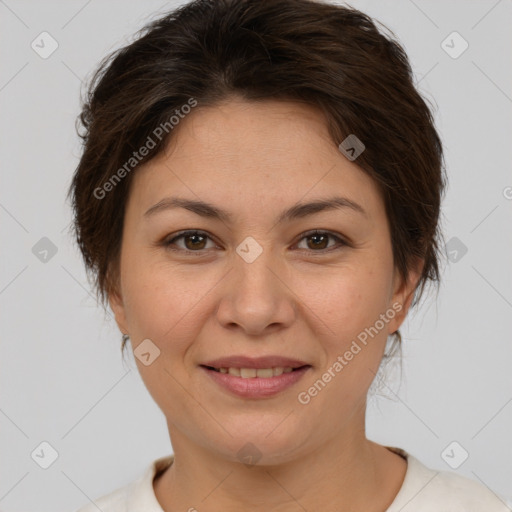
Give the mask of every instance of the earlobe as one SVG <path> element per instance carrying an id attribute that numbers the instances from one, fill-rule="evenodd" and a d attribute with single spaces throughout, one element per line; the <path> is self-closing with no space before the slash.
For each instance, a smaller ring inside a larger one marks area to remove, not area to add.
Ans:
<path id="1" fill-rule="evenodd" d="M 400 303 L 400 308 L 393 321 L 391 326 L 390 333 L 394 332 L 400 327 L 404 320 L 412 303 L 414 297 L 414 293 L 421 277 L 424 265 L 424 260 L 421 258 L 416 258 L 415 264 L 410 269 L 406 280 L 402 278 L 395 269 L 395 289 L 391 303 L 391 305 L 396 304 L 395 309 L 396 309 Z"/>
<path id="2" fill-rule="evenodd" d="M 123 301 L 120 293 L 116 290 L 112 290 L 108 295 L 108 299 L 110 307 L 114 314 L 116 322 L 120 331 L 123 333 L 127 333 L 129 332 L 126 320 L 125 310 Z"/>

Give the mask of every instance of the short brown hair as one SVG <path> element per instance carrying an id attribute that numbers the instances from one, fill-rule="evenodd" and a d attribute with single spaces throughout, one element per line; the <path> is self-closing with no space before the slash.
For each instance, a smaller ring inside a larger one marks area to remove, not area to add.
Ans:
<path id="1" fill-rule="evenodd" d="M 324 113 L 332 139 L 338 145 L 352 133 L 366 146 L 356 162 L 377 184 L 384 200 L 390 228 L 395 267 L 404 279 L 416 257 L 424 258 L 425 264 L 415 292 L 413 304 L 418 302 L 427 281 L 439 282 L 440 232 L 438 224 L 445 183 L 442 145 L 429 108 L 415 87 L 411 68 L 405 51 L 393 37 L 380 32 L 369 16 L 353 8 L 309 0 L 195 0 L 149 23 L 139 31 L 134 42 L 108 55 L 101 63 L 91 79 L 79 119 L 82 126 L 77 128 L 83 143 L 83 152 L 69 189 L 74 213 L 74 233 L 85 262 L 86 268 L 105 306 L 110 292 L 117 289 L 124 213 L 133 174 L 126 166 L 134 151 L 143 146 L 151 135 L 192 98 L 201 106 L 213 105 L 234 96 L 250 101 L 273 99 L 302 101 L 317 107 Z M 142 162 L 146 163 L 162 151 L 173 135 L 170 129 L 159 138 L 152 136 L 154 146 Z M 113 183 L 115 172 L 120 179 Z"/>

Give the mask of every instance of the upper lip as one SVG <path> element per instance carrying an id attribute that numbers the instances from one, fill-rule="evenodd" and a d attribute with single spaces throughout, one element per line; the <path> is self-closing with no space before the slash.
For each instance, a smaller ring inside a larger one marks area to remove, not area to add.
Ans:
<path id="1" fill-rule="evenodd" d="M 215 368 L 252 368 L 259 369 L 277 367 L 287 367 L 298 368 L 306 365 L 309 366 L 305 361 L 278 356 L 267 356 L 254 358 L 240 355 L 221 358 L 202 363 L 203 366 L 207 366 Z"/>

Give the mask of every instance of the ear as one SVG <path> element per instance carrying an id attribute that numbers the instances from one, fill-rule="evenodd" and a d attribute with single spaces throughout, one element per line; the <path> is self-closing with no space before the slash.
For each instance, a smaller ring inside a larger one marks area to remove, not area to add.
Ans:
<path id="1" fill-rule="evenodd" d="M 399 274 L 396 268 L 394 270 L 394 291 L 391 299 L 390 306 L 397 312 L 393 319 L 389 322 L 389 334 L 393 334 L 401 325 L 405 319 L 414 297 L 414 292 L 421 277 L 425 262 L 423 258 L 418 257 L 414 261 L 408 273 L 407 279 L 403 279 Z"/>
<path id="2" fill-rule="evenodd" d="M 108 300 L 111 308 L 114 314 L 116 322 L 121 333 L 125 334 L 129 334 L 128 323 L 126 319 L 125 306 L 123 301 L 122 294 L 117 287 L 111 290 L 108 294 Z"/>

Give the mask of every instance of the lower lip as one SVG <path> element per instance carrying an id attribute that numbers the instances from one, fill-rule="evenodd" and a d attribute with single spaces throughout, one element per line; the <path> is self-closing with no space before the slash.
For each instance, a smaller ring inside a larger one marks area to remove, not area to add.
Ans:
<path id="1" fill-rule="evenodd" d="M 211 370 L 203 366 L 200 367 L 218 384 L 225 389 L 238 396 L 245 398 L 265 398 L 273 396 L 283 391 L 299 381 L 311 366 L 306 366 L 288 373 L 282 373 L 281 375 L 268 378 L 255 377 L 253 378 L 244 378 Z"/>

